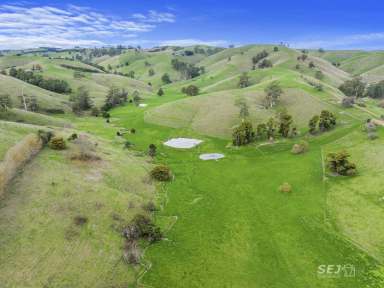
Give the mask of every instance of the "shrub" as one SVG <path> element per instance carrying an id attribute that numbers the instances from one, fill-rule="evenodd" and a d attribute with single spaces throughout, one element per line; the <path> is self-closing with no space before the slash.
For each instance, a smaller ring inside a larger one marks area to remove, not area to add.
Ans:
<path id="1" fill-rule="evenodd" d="M 123 231 L 123 236 L 129 240 L 137 240 L 143 238 L 147 240 L 152 243 L 161 240 L 162 234 L 159 227 L 156 226 L 149 217 L 139 214 L 134 217 L 134 218 L 131 222 Z"/>
<path id="2" fill-rule="evenodd" d="M 73 133 L 73 135 L 72 133 L 68 139 L 68 141 L 72 141 L 77 139 L 78 137 L 77 133 Z"/>
<path id="3" fill-rule="evenodd" d="M 151 170 L 150 174 L 153 179 L 160 181 L 169 181 L 172 179 L 172 175 L 170 170 L 169 167 L 168 167 L 164 165 L 159 165 L 161 166 L 157 166 Z"/>
<path id="4" fill-rule="evenodd" d="M 308 151 L 309 146 L 308 142 L 307 142 L 303 140 L 298 143 L 294 144 L 291 151 L 292 154 L 300 154 L 304 153 Z"/>
<path id="5" fill-rule="evenodd" d="M 96 153 L 94 149 L 94 145 L 89 141 L 83 137 L 76 139 L 73 143 L 77 145 L 72 149 L 74 150 L 71 154 L 71 160 L 88 161 L 97 161 L 101 159 Z"/>
<path id="6" fill-rule="evenodd" d="M 131 148 L 131 147 L 135 145 L 129 141 L 126 141 L 124 144 L 124 148 L 127 149 Z"/>
<path id="7" fill-rule="evenodd" d="M 156 207 L 154 203 L 151 201 L 149 201 L 149 202 L 143 205 L 143 208 L 145 211 L 152 212 L 156 211 Z"/>
<path id="8" fill-rule="evenodd" d="M 162 88 L 159 88 L 158 92 L 157 93 L 158 96 L 163 96 L 164 94 L 164 92 Z"/>
<path id="9" fill-rule="evenodd" d="M 135 134 L 136 133 L 136 129 L 135 128 L 131 128 L 130 131 L 131 134 Z"/>
<path id="10" fill-rule="evenodd" d="M 283 184 L 279 186 L 279 191 L 283 193 L 288 193 L 292 192 L 292 188 L 290 184 L 286 182 L 284 183 Z"/>
<path id="11" fill-rule="evenodd" d="M 77 215 L 79 216 L 74 217 L 74 223 L 79 226 L 81 226 L 87 223 L 88 222 L 88 218 L 84 216 L 81 215 Z"/>
<path id="12" fill-rule="evenodd" d="M 42 141 L 44 145 L 48 144 L 53 136 L 53 132 L 50 131 L 38 130 L 38 136 Z"/>
<path id="13" fill-rule="evenodd" d="M 190 86 L 184 87 L 182 88 L 182 92 L 188 95 L 189 96 L 195 96 L 199 94 L 199 88 L 197 86 L 193 85 L 188 85 Z"/>
<path id="14" fill-rule="evenodd" d="M 50 140 L 49 145 L 50 148 L 56 150 L 64 150 L 66 148 L 66 144 L 64 139 L 62 138 L 64 137 L 55 136 Z"/>
<path id="15" fill-rule="evenodd" d="M 148 155 L 151 157 L 155 157 L 156 155 L 157 149 L 156 145 L 152 144 L 150 144 L 148 150 Z"/>
<path id="16" fill-rule="evenodd" d="M 91 110 L 91 115 L 97 117 L 100 115 L 100 109 L 98 107 L 94 106 Z"/>
<path id="17" fill-rule="evenodd" d="M 354 101 L 354 97 L 344 97 L 342 100 L 342 106 L 346 108 L 348 108 L 353 107 Z"/>

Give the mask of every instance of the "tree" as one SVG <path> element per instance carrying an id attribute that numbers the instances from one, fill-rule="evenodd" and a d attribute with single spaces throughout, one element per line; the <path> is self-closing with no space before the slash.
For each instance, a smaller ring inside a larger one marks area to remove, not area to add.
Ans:
<path id="1" fill-rule="evenodd" d="M 357 97 L 363 97 L 364 95 L 365 88 L 366 84 L 363 82 L 362 81 L 360 77 L 353 78 L 355 79 L 345 81 L 339 88 L 346 96 Z"/>
<path id="2" fill-rule="evenodd" d="M 155 75 L 155 72 L 153 68 L 151 68 L 148 70 L 148 74 L 150 77 Z"/>
<path id="3" fill-rule="evenodd" d="M 92 108 L 92 102 L 89 95 L 89 91 L 83 86 L 81 86 L 77 89 L 76 94 L 70 99 L 73 101 L 72 108 L 73 112 L 79 112 L 83 111 L 88 110 L 91 108 Z"/>
<path id="4" fill-rule="evenodd" d="M 275 137 L 276 125 L 275 119 L 272 117 L 270 117 L 266 124 L 267 131 L 266 129 L 267 137 L 269 139 L 273 139 Z"/>
<path id="5" fill-rule="evenodd" d="M 298 61 L 303 61 L 304 62 L 308 57 L 308 55 L 304 53 L 299 56 L 297 58 Z"/>
<path id="6" fill-rule="evenodd" d="M 313 61 L 310 61 L 308 65 L 308 67 L 312 69 L 313 68 L 315 68 L 315 65 Z"/>
<path id="7" fill-rule="evenodd" d="M 1 94 L 0 97 L 0 111 L 3 112 L 7 111 L 8 109 L 12 108 L 12 102 L 10 96 L 7 94 Z"/>
<path id="8" fill-rule="evenodd" d="M 169 84 L 173 82 L 171 80 L 169 74 L 166 73 L 162 75 L 161 79 L 164 84 Z"/>
<path id="9" fill-rule="evenodd" d="M 267 108 L 271 108 L 275 105 L 276 105 L 279 99 L 279 98 L 283 92 L 283 91 L 278 81 L 274 81 L 270 83 L 264 90 L 266 94 L 266 98 L 265 99 Z"/>
<path id="10" fill-rule="evenodd" d="M 268 68 L 273 66 L 272 62 L 270 61 L 272 60 L 267 59 L 263 59 L 258 65 L 258 67 L 262 69 L 264 68 Z"/>
<path id="11" fill-rule="evenodd" d="M 323 132 L 332 129 L 336 124 L 336 118 L 334 115 L 334 114 L 327 110 L 322 110 L 319 119 L 319 130 Z"/>
<path id="12" fill-rule="evenodd" d="M 156 156 L 157 149 L 156 145 L 152 144 L 150 144 L 148 148 L 148 155 L 153 158 L 154 157 Z"/>
<path id="13" fill-rule="evenodd" d="M 257 125 L 256 130 L 256 137 L 260 139 L 264 138 L 265 136 L 266 138 L 267 128 L 266 124 L 262 123 L 261 123 Z"/>
<path id="14" fill-rule="evenodd" d="M 127 75 L 129 77 L 133 79 L 135 78 L 135 71 L 132 70 L 128 72 Z"/>
<path id="15" fill-rule="evenodd" d="M 240 108 L 240 117 L 243 119 L 248 117 L 249 115 L 249 111 L 247 103 L 243 100 L 241 101 L 239 101 L 238 105 Z"/>
<path id="16" fill-rule="evenodd" d="M 159 88 L 158 92 L 157 93 L 158 96 L 163 96 L 164 94 L 164 92 L 162 88 Z"/>
<path id="17" fill-rule="evenodd" d="M 278 52 L 279 50 L 279 49 L 276 45 L 273 49 L 274 52 Z"/>
<path id="18" fill-rule="evenodd" d="M 308 123 L 309 129 L 309 133 L 314 134 L 316 133 L 314 132 L 316 132 L 319 120 L 319 116 L 317 115 L 313 116 L 309 121 L 309 125 Z"/>
<path id="19" fill-rule="evenodd" d="M 323 75 L 322 71 L 318 70 L 317 72 L 316 70 L 315 77 L 316 79 L 321 80 L 324 78 L 324 73 Z"/>
<path id="20" fill-rule="evenodd" d="M 366 96 L 372 98 L 376 99 L 383 98 L 384 96 L 384 81 L 381 81 L 375 84 L 372 84 L 368 86 L 366 92 Z"/>
<path id="21" fill-rule="evenodd" d="M 250 84 L 249 77 L 247 73 L 245 72 L 240 76 L 238 86 L 241 88 L 245 88 L 249 86 Z"/>
<path id="22" fill-rule="evenodd" d="M 190 85 L 186 87 L 183 87 L 182 92 L 188 95 L 189 96 L 195 96 L 199 94 L 199 88 L 197 86 L 193 85 Z"/>
<path id="23" fill-rule="evenodd" d="M 135 90 L 132 95 L 133 99 L 133 103 L 134 101 L 135 105 L 139 105 L 139 101 L 140 102 L 142 98 L 140 97 L 140 93 L 136 90 Z"/>
<path id="24" fill-rule="evenodd" d="M 233 145 L 238 146 L 246 145 L 252 142 L 254 138 L 254 133 L 252 123 L 248 121 L 243 121 L 239 126 L 234 128 L 232 136 Z"/>
<path id="25" fill-rule="evenodd" d="M 293 121 L 292 116 L 287 113 L 286 109 L 285 109 L 279 113 L 279 128 L 278 132 L 282 137 L 287 138 L 289 135 L 291 125 Z"/>
<path id="26" fill-rule="evenodd" d="M 349 152 L 343 151 L 339 151 L 341 152 L 333 153 L 329 153 L 327 156 L 327 166 L 330 171 L 339 175 L 346 176 L 350 176 L 355 175 L 357 171 L 356 169 L 356 165 L 348 160 L 350 156 Z"/>

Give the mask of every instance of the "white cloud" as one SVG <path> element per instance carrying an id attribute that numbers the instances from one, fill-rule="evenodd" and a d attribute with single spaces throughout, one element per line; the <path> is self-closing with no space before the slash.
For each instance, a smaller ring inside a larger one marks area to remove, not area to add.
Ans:
<path id="1" fill-rule="evenodd" d="M 304 48 L 313 49 L 317 48 L 334 49 L 378 49 L 384 45 L 384 32 L 377 33 L 357 34 L 350 35 L 346 35 L 335 38 L 327 39 L 319 39 L 295 41 L 291 43 L 291 46 L 297 48 Z"/>
<path id="2" fill-rule="evenodd" d="M 29 6 L 22 3 L 9 5 L 0 5 L 0 49 L 16 49 L 33 48 L 41 46 L 52 46 L 66 48 L 74 46 L 95 46 L 106 45 L 113 41 L 117 42 L 121 39 L 136 37 L 138 33 L 142 33 L 154 30 L 158 24 L 163 22 L 172 23 L 175 21 L 175 15 L 168 13 L 151 10 L 144 14 L 134 14 L 126 19 L 122 19 L 112 16 L 102 14 L 90 8 L 70 5 L 65 8 L 59 8 L 51 6 Z"/>
<path id="3" fill-rule="evenodd" d="M 168 40 L 160 41 L 160 45 L 163 46 L 184 46 L 199 45 L 218 46 L 226 46 L 230 43 L 224 40 L 208 40 L 208 41 L 197 39 L 176 39 L 174 40 Z"/>
<path id="4" fill-rule="evenodd" d="M 158 12 L 154 10 L 149 10 L 147 14 L 146 15 L 139 13 L 133 14 L 132 17 L 136 19 L 140 20 L 144 22 L 153 23 L 159 23 L 166 22 L 171 23 L 175 22 L 175 15 L 171 13 L 165 12 Z"/>

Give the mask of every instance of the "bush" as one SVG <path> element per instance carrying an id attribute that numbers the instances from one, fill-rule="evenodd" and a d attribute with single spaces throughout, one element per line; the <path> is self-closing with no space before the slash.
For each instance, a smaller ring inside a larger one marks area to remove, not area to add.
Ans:
<path id="1" fill-rule="evenodd" d="M 154 203 L 151 201 L 149 201 L 149 202 L 143 205 L 143 208 L 145 211 L 152 212 L 156 211 L 156 207 Z"/>
<path id="2" fill-rule="evenodd" d="M 152 243 L 161 240 L 162 234 L 159 227 L 154 224 L 149 217 L 139 214 L 134 217 L 134 218 L 131 222 L 123 231 L 123 236 L 129 240 L 137 240 L 143 238 L 147 240 Z"/>
<path id="3" fill-rule="evenodd" d="M 279 191 L 283 193 L 288 193 L 292 192 L 292 188 L 290 184 L 286 182 L 284 183 L 283 184 L 279 186 Z"/>
<path id="4" fill-rule="evenodd" d="M 153 179 L 160 181 L 169 181 L 172 179 L 172 175 L 170 170 L 169 167 L 162 165 L 158 166 L 157 166 L 151 170 L 150 174 Z"/>
<path id="5" fill-rule="evenodd" d="M 188 85 L 190 86 L 184 87 L 182 89 L 182 93 L 184 93 L 188 95 L 189 96 L 195 96 L 199 94 L 199 88 L 197 86 L 193 85 Z"/>
<path id="6" fill-rule="evenodd" d="M 68 141 L 72 141 L 77 139 L 78 137 L 77 133 L 75 133 L 71 134 L 71 135 L 68 139 Z"/>
<path id="7" fill-rule="evenodd" d="M 135 145 L 129 141 L 126 141 L 124 144 L 124 148 L 127 149 L 131 148 L 131 147 Z"/>
<path id="8" fill-rule="evenodd" d="M 56 150 L 64 150 L 66 148 L 66 144 L 64 139 L 62 138 L 64 137 L 55 136 L 50 140 L 49 145 L 50 148 Z"/>
<path id="9" fill-rule="evenodd" d="M 342 106 L 346 108 L 354 107 L 353 106 L 353 105 L 355 101 L 354 102 L 354 97 L 344 97 L 342 100 Z"/>
<path id="10" fill-rule="evenodd" d="M 89 141 L 83 137 L 76 139 L 73 144 L 76 144 L 73 149 L 74 150 L 71 154 L 70 158 L 72 159 L 70 160 L 89 161 L 97 161 L 101 159 L 96 153 L 94 149 L 94 145 Z"/>
<path id="11" fill-rule="evenodd" d="M 100 109 L 97 107 L 93 107 L 91 110 L 91 115 L 97 117 L 100 115 Z"/>
<path id="12" fill-rule="evenodd" d="M 48 144 L 53 136 L 53 132 L 50 131 L 38 130 L 38 136 L 42 141 L 44 145 Z"/>
<path id="13" fill-rule="evenodd" d="M 88 218 L 84 216 L 79 215 L 75 217 L 74 218 L 74 223 L 79 226 L 81 226 L 87 223 L 88 222 Z"/>
<path id="14" fill-rule="evenodd" d="M 307 142 L 303 140 L 298 143 L 294 144 L 291 151 L 292 154 L 300 154 L 304 153 L 308 151 L 309 146 L 308 142 Z"/>

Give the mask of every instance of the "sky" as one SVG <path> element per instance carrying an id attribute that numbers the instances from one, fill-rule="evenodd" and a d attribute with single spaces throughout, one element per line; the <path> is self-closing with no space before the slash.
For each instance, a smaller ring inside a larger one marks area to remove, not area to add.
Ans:
<path id="1" fill-rule="evenodd" d="M 214 0 L 191 0 L 187 1 L 165 0 L 127 0 L 123 1 L 105 0 L 101 1 L 77 0 L 47 1 L 43 0 L 27 1 L 8 1 L 0 0 L 0 49 L 21 49 L 43 47 L 71 48 L 76 46 L 85 47 L 95 47 L 115 45 L 132 45 L 144 47 L 150 47 L 162 45 L 177 45 L 184 46 L 198 44 L 203 44 L 226 47 L 231 44 L 237 46 L 249 44 L 275 44 L 283 42 L 295 48 L 354 49 L 377 50 L 384 48 L 384 1 L 376 0 L 355 1 L 299 0 L 284 1 L 276 0 L 253 1 L 249 0 L 222 1 Z"/>

